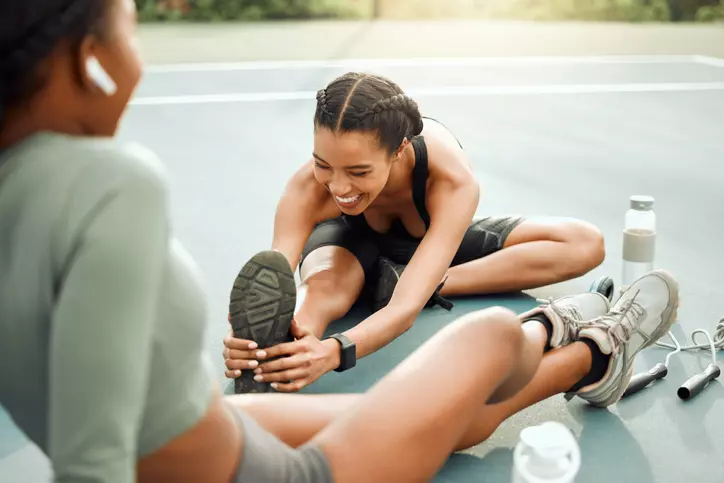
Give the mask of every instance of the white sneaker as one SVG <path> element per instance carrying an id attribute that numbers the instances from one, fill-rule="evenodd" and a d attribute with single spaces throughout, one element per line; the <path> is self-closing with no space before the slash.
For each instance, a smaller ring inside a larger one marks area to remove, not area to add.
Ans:
<path id="1" fill-rule="evenodd" d="M 596 292 L 587 292 L 575 295 L 566 296 L 556 300 L 538 300 L 544 304 L 520 315 L 520 318 L 525 319 L 542 314 L 546 316 L 551 323 L 553 328 L 550 343 L 551 349 L 565 346 L 576 340 L 582 335 L 589 331 L 586 321 L 604 316 L 610 309 L 610 302 L 605 296 Z"/>
<path id="2" fill-rule="evenodd" d="M 658 339 L 667 334 L 675 321 L 678 307 L 678 284 L 671 274 L 662 270 L 655 270 L 633 282 L 628 289 L 624 291 L 611 310 L 603 316 L 585 323 L 589 327 L 580 333 L 580 337 L 588 337 L 596 342 L 602 353 L 611 355 L 608 369 L 600 381 L 582 388 L 575 393 L 566 394 L 568 401 L 576 395 L 595 406 L 606 407 L 617 402 L 626 390 L 633 374 L 635 357 L 641 350 L 654 344 Z"/>

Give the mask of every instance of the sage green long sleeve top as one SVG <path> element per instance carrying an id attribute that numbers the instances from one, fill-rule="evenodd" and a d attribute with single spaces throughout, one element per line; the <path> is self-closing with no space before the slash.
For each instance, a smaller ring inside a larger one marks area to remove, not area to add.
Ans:
<path id="1" fill-rule="evenodd" d="M 192 427 L 203 415 L 211 398 L 213 371 L 203 348 L 206 316 L 205 298 L 196 267 L 171 233 L 165 175 L 159 162 L 148 150 L 107 139 L 77 138 L 42 132 L 0 153 L 0 372 L 0 401 L 19 427 L 50 457 L 57 482 L 92 482 L 127 483 L 135 481 L 136 461 Z"/>

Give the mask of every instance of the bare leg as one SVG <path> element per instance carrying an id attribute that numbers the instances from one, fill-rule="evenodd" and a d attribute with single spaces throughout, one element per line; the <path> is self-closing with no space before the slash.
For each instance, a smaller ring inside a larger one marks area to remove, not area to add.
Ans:
<path id="1" fill-rule="evenodd" d="M 579 381 L 591 370 L 591 352 L 583 343 L 576 342 L 568 346 L 548 353 L 542 359 L 533 379 L 521 390 L 510 398 L 498 404 L 482 404 L 465 432 L 454 448 L 457 451 L 474 446 L 487 439 L 503 421 L 522 410 L 555 395 L 563 393 Z M 293 448 L 305 444 L 332 421 L 346 414 L 359 403 L 364 396 L 357 394 L 325 395 L 260 394 L 256 395 L 231 396 L 230 401 L 240 406 L 251 415 L 264 427 Z"/>
<path id="2" fill-rule="evenodd" d="M 498 308 L 468 314 L 443 329 L 424 344 L 359 400 L 348 414 L 334 420 L 311 439 L 322 447 L 330 463 L 334 480 L 343 483 L 367 481 L 427 481 L 437 472 L 468 428 L 483 401 L 489 401 L 502 386 L 523 388 L 535 374 L 524 370 L 531 366 L 520 363 L 529 352 L 538 352 L 537 357 L 541 356 L 542 348 L 530 347 L 523 334 L 519 318 L 507 309 Z"/>
<path id="3" fill-rule="evenodd" d="M 486 257 L 450 268 L 447 281 L 439 293 L 443 296 L 510 292 L 535 288 L 572 279 L 587 273 L 603 261 L 605 252 L 602 235 L 595 227 L 587 223 L 578 221 L 552 222 L 524 221 L 512 231 L 507 238 L 503 249 Z"/>
<path id="4" fill-rule="evenodd" d="M 486 427 L 487 434 L 469 438 L 468 432 L 478 418 L 485 401 L 496 400 L 515 393 L 527 385 L 534 375 L 542 355 L 545 340 L 543 327 L 530 322 L 523 330 L 517 316 L 506 309 L 490 309 L 466 315 L 439 332 L 366 394 L 349 403 L 341 399 L 354 397 L 336 396 L 338 404 L 343 407 L 341 415 L 307 414 L 303 429 L 311 433 L 317 424 L 323 428 L 313 438 L 323 447 L 330 460 L 336 481 L 347 482 L 374 479 L 397 481 L 414 481 L 427 480 L 438 471 L 450 453 L 466 440 L 472 441 L 487 437 L 492 429 Z M 284 438 L 291 443 L 301 443 L 305 438 L 297 436 Z M 488 405 L 501 415 L 505 412 L 503 406 Z M 297 409 L 306 396 L 298 396 Z M 370 469 L 368 461 L 375 461 L 376 465 Z M 325 424 L 325 418 L 331 418 L 331 423 Z"/>
<path id="5" fill-rule="evenodd" d="M 297 291 L 297 308 L 295 314 L 297 322 L 310 328 L 317 337 L 321 338 L 328 325 L 346 314 L 358 298 L 364 285 L 364 272 L 359 262 L 353 254 L 344 248 L 336 246 L 326 246 L 317 249 L 308 255 L 303 264 L 300 271 L 302 282 Z"/>

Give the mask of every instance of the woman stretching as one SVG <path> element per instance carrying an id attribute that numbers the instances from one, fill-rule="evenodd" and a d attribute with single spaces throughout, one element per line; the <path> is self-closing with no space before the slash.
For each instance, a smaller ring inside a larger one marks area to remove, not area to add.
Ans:
<path id="1" fill-rule="evenodd" d="M 469 314 L 440 331 L 367 394 L 358 396 L 248 395 L 223 397 L 204 349 L 205 299 L 194 262 L 174 239 L 169 220 L 166 180 L 161 163 L 147 150 L 114 142 L 117 126 L 142 72 L 134 46 L 135 6 L 132 0 L 26 0 L 0 3 L 0 247 L 0 368 L 22 367 L 22 371 L 0 370 L 0 401 L 23 432 L 51 459 L 55 482 L 347 483 L 361 481 L 425 481 L 436 473 L 452 451 L 483 442 L 506 417 L 542 399 L 569 390 L 599 407 L 614 403 L 627 385 L 635 355 L 669 329 L 677 302 L 676 283 L 664 272 L 654 272 L 636 282 L 612 309 L 600 294 L 584 294 L 544 305 L 520 319 L 509 311 L 497 308 Z M 245 271 L 253 282 L 239 291 L 249 314 L 263 284 L 296 302 L 289 260 L 277 251 L 256 255 Z M 298 336 L 312 338 L 307 329 L 295 327 Z"/>
<path id="2" fill-rule="evenodd" d="M 315 335 L 306 343 L 280 343 L 291 340 L 284 327 L 276 328 L 271 320 L 258 320 L 252 333 L 236 330 L 225 339 L 226 377 L 236 378 L 237 392 L 266 392 L 273 381 L 279 391 L 298 391 L 337 366 L 341 347 L 346 353 L 347 365 L 378 350 L 408 330 L 424 306 L 438 304 L 448 309 L 452 305 L 445 297 L 531 289 L 581 276 L 599 265 L 604 259 L 603 235 L 591 225 L 582 221 L 548 222 L 528 220 L 518 216 L 496 216 L 474 219 L 481 191 L 465 153 L 455 137 L 437 121 L 422 118 L 416 103 L 390 80 L 373 74 L 347 73 L 319 91 L 314 119 L 314 150 L 312 158 L 293 175 L 279 203 L 275 219 L 272 249 L 283 253 L 292 267 L 300 263 L 299 305 L 293 318 Z M 371 298 L 373 315 L 335 339 L 319 342 L 330 322 L 343 317 L 363 293 Z M 231 295 L 230 316 L 232 327 L 244 327 L 237 289 L 244 283 L 242 272 Z M 249 356 L 248 349 L 251 342 L 267 349 L 267 357 L 285 357 L 283 365 L 257 365 L 264 360 Z"/>

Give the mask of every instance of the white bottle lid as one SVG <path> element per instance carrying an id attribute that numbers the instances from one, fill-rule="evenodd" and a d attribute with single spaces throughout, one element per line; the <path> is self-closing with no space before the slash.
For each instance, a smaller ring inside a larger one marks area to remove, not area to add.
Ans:
<path id="1" fill-rule="evenodd" d="M 573 481 L 580 468 L 580 451 L 577 441 L 569 429 L 560 423 L 551 421 L 540 425 L 526 428 L 520 433 L 520 443 L 516 448 L 514 458 L 517 470 L 527 483 L 569 483 Z"/>
<path id="2" fill-rule="evenodd" d="M 652 209 L 654 205 L 655 200 L 652 196 L 642 195 L 634 195 L 630 197 L 630 208 L 639 211 L 647 211 Z"/>

